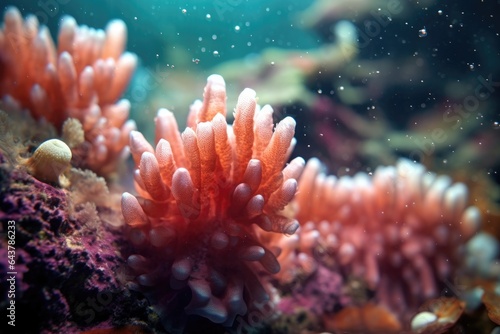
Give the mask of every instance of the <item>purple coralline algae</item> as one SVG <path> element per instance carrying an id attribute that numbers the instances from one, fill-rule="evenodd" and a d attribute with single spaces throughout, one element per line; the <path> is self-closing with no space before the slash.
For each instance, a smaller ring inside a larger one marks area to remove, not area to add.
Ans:
<path id="1" fill-rule="evenodd" d="M 342 276 L 338 273 L 332 271 L 325 267 L 320 265 L 314 274 L 311 276 L 302 284 L 292 287 L 290 295 L 282 298 L 279 303 L 278 309 L 285 314 L 292 314 L 301 309 L 307 310 L 318 316 L 326 313 L 330 313 L 338 310 L 350 302 L 350 298 L 343 288 L 344 284 Z"/>
<path id="2" fill-rule="evenodd" d="M 80 219 L 84 214 L 77 210 L 88 210 L 87 206 L 73 207 L 69 192 L 41 182 L 19 169 L 11 169 L 4 157 L 0 153 L 0 217 L 2 234 L 7 234 L 9 220 L 15 222 L 15 263 L 12 268 L 7 253 L 7 237 L 0 240 L 0 304 L 4 310 L 12 298 L 7 299 L 7 292 L 13 292 L 10 283 L 5 279 L 14 276 L 8 272 L 15 272 L 15 286 L 16 330 L 23 333 L 76 333 L 95 328 L 115 327 L 125 324 L 140 324 L 148 318 L 150 312 L 145 301 L 133 296 L 121 283 L 118 278 L 123 260 L 117 247 L 122 234 L 119 230 L 108 229 L 102 224 L 90 224 Z"/>

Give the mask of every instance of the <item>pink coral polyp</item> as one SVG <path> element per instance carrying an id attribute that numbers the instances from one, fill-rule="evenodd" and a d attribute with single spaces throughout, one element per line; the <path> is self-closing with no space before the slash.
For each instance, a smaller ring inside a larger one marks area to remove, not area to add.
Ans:
<path id="1" fill-rule="evenodd" d="M 263 235 L 274 232 L 293 234 L 298 227 L 297 221 L 285 217 L 281 212 L 294 196 L 297 188 L 297 180 L 304 166 L 303 158 L 296 158 L 283 169 L 294 143 L 295 122 L 290 116 L 282 120 L 273 131 L 272 110 L 270 106 L 258 107 L 254 90 L 245 89 L 239 97 L 232 127 L 226 123 L 226 96 L 224 79 L 217 75 L 208 77 L 203 102 L 197 101 L 192 105 L 187 129 L 181 134 L 172 113 L 165 109 L 159 109 L 156 119 L 156 148 L 152 147 L 139 132 L 132 131 L 130 138 L 131 153 L 137 165 L 135 180 L 138 197 L 124 192 L 122 199 L 122 209 L 129 232 L 128 236 L 138 253 L 127 258 L 136 275 L 136 281 L 143 290 L 158 291 L 161 285 L 164 295 L 151 297 L 162 312 L 169 312 L 174 304 L 182 303 L 181 292 L 190 290 L 190 298 L 184 301 L 185 313 L 201 316 L 230 327 L 237 315 L 243 315 L 257 303 L 265 301 L 269 298 L 263 273 L 278 273 L 280 266 L 273 251 L 264 245 Z"/>
<path id="2" fill-rule="evenodd" d="M 297 235 L 296 249 L 311 258 L 328 261 L 331 267 L 350 276 L 363 278 L 368 287 L 376 292 L 376 300 L 396 311 L 416 309 L 425 299 L 437 297 L 441 283 L 451 279 L 459 266 L 462 246 L 479 230 L 481 217 L 477 206 L 467 206 L 468 191 L 463 183 L 453 183 L 450 177 L 428 172 L 423 165 L 404 159 L 399 160 L 396 166 L 378 167 L 371 176 L 361 172 L 353 176 L 326 176 L 321 170 L 321 163 L 316 159 L 310 159 L 300 180 L 300 191 L 295 200 L 298 208 L 297 219 L 302 223 Z M 285 272 L 296 262 L 281 260 Z"/>
<path id="3" fill-rule="evenodd" d="M 72 17 L 66 16 L 62 18 L 56 46 L 46 26 L 40 26 L 35 15 L 30 15 L 23 19 L 20 12 L 14 7 L 7 7 L 4 16 L 4 23 L 0 30 L 0 99 L 14 101 L 22 108 L 27 108 L 36 119 L 45 119 L 60 129 L 61 125 L 69 118 L 75 118 L 82 124 L 86 142 L 78 152 L 79 166 L 89 168 L 102 175 L 114 174 L 118 165 L 128 153 L 126 147 L 130 131 L 135 129 L 135 122 L 127 121 L 131 103 L 125 99 L 119 100 L 131 78 L 137 63 L 137 56 L 124 51 L 127 37 L 127 31 L 124 22 L 117 20 L 110 22 L 104 31 L 78 25 Z"/>

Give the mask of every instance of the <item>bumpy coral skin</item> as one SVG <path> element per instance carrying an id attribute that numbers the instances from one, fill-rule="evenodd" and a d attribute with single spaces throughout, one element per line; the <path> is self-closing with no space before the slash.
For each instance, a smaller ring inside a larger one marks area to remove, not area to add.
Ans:
<path id="1" fill-rule="evenodd" d="M 448 176 L 438 176 L 425 170 L 422 165 L 401 159 L 395 167 L 378 167 L 372 177 L 360 172 L 353 177 L 345 176 L 339 178 L 325 175 L 321 170 L 321 165 L 317 159 L 311 159 L 307 164 L 299 184 L 301 190 L 295 201 L 298 208 L 297 219 L 302 223 L 297 236 L 303 243 L 297 243 L 295 253 L 324 264 L 348 276 L 363 278 L 369 288 L 375 291 L 377 300 L 399 313 L 414 310 L 427 299 L 437 296 L 444 282 L 451 279 L 459 267 L 459 263 L 465 243 L 478 229 L 480 222 L 479 210 L 475 206 L 467 207 L 467 188 L 461 183 L 453 184 Z M 299 263 L 291 258 L 282 262 L 284 267 L 299 268 Z"/>
<path id="2" fill-rule="evenodd" d="M 74 19 L 66 16 L 62 21 L 56 48 L 47 28 L 39 25 L 36 17 L 32 15 L 23 20 L 19 11 L 13 7 L 6 9 L 4 17 L 4 25 L 0 32 L 0 98 L 14 100 L 23 108 L 27 108 L 36 119 L 44 118 L 59 128 L 68 117 L 76 118 L 82 123 L 85 134 L 85 144 L 76 151 L 80 166 L 89 168 L 101 174 L 107 174 L 115 171 L 120 160 L 127 152 L 126 147 L 130 131 L 135 129 L 135 123 L 127 120 L 131 104 L 125 100 L 117 101 L 129 82 L 136 65 L 136 55 L 123 52 L 126 40 L 126 28 L 123 22 L 118 20 L 110 22 L 105 31 L 92 29 L 85 26 L 78 27 Z"/>
<path id="3" fill-rule="evenodd" d="M 306 280 L 301 284 L 294 285 L 289 296 L 286 296 L 281 299 L 278 306 L 279 310 L 287 314 L 294 314 L 297 310 L 302 309 L 307 310 L 318 316 L 320 316 L 326 313 L 331 313 L 350 303 L 350 299 L 344 290 L 344 281 L 341 274 L 332 271 L 325 267 L 320 265 L 314 273 Z"/>
<path id="4" fill-rule="evenodd" d="M 0 230 L 6 232 L 8 221 L 15 220 L 15 244 L 16 262 L 14 270 L 9 269 L 6 237 L 0 238 L 0 308 L 5 309 L 9 300 L 6 293 L 9 288 L 6 280 L 8 272 L 16 271 L 16 331 L 22 333 L 77 333 L 100 326 L 108 327 L 112 325 L 129 324 L 135 319 L 144 321 L 148 319 L 147 305 L 133 297 L 117 279 L 117 269 L 124 264 L 115 244 L 124 244 L 121 232 L 105 228 L 101 222 L 92 225 L 87 221 L 82 219 L 78 208 L 71 209 L 71 198 L 66 191 L 39 181 L 21 170 L 10 170 L 0 151 Z"/>
<path id="5" fill-rule="evenodd" d="M 248 311 L 269 298 L 261 272 L 277 273 L 281 268 L 272 249 L 261 243 L 261 235 L 273 232 L 293 234 L 298 227 L 298 223 L 281 215 L 281 210 L 294 197 L 297 187 L 297 179 L 304 165 L 304 160 L 298 157 L 283 169 L 292 148 L 295 123 L 291 117 L 283 119 L 273 132 L 272 109 L 268 105 L 260 109 L 256 104 L 255 91 L 246 88 L 239 97 L 235 111 L 233 127 L 228 126 L 225 119 L 226 107 L 225 83 L 221 76 L 213 75 L 208 78 L 203 102 L 197 101 L 192 105 L 187 129 L 180 135 L 173 114 L 164 109 L 159 110 L 156 120 L 156 146 L 155 150 L 139 132 L 132 132 L 130 142 L 131 151 L 138 168 L 135 175 L 136 187 L 139 197 L 124 192 L 122 199 L 122 210 L 129 229 L 128 237 L 136 247 L 137 253 L 130 256 L 127 261 L 136 273 L 136 281 L 162 312 L 169 313 L 184 308 L 186 314 L 200 316 L 229 327 L 237 315 L 245 315 Z"/>

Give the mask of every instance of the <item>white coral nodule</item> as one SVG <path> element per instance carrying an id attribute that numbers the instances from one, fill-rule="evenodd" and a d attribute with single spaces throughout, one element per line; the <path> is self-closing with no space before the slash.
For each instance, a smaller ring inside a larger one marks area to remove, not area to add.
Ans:
<path id="1" fill-rule="evenodd" d="M 38 147 L 30 158 L 26 162 L 29 173 L 39 180 L 45 182 L 57 183 L 63 186 L 65 182 L 60 178 L 65 176 L 62 174 L 71 167 L 70 160 L 71 162 L 72 154 L 70 148 L 63 141 L 56 139 L 51 139 L 44 142 Z"/>

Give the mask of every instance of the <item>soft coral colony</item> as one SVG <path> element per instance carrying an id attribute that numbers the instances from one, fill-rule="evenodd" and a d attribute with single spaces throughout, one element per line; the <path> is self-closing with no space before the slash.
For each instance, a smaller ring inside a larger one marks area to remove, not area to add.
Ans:
<path id="1" fill-rule="evenodd" d="M 136 196 L 125 191 L 121 202 L 125 234 L 131 248 L 123 247 L 131 273 L 128 286 L 145 294 L 168 328 L 182 328 L 187 316 L 198 316 L 227 327 L 233 326 L 238 316 L 248 316 L 265 304 L 275 305 L 285 292 L 276 290 L 276 286 L 292 293 L 281 299 L 281 310 L 294 311 L 296 301 L 313 306 L 316 315 L 333 312 L 355 301 L 345 290 L 346 281 L 354 276 L 362 280 L 376 294 L 375 301 L 397 312 L 402 308 L 412 313 L 428 298 L 437 297 L 439 284 L 450 278 L 458 266 L 461 247 L 478 230 L 479 214 L 475 207 L 467 207 L 467 190 L 463 184 L 452 184 L 448 177 L 427 173 L 422 165 L 403 160 L 394 167 L 379 167 L 371 178 L 365 174 L 338 178 L 324 175 L 318 160 L 312 158 L 306 166 L 302 157 L 289 160 L 294 146 L 295 121 L 287 116 L 275 126 L 271 106 L 258 106 L 255 91 L 246 88 L 240 95 L 234 111 L 234 122 L 230 126 L 226 120 L 226 87 L 222 77 L 214 74 L 208 78 L 202 101 L 195 101 L 191 107 L 187 127 L 181 134 L 173 113 L 161 108 L 155 118 L 155 142 L 152 146 L 127 118 L 130 106 L 126 100 L 118 100 L 129 80 L 136 63 L 135 55 L 123 53 L 126 36 L 125 25 L 120 21 L 111 22 L 105 32 L 77 26 L 71 17 L 62 20 L 57 49 L 45 27 L 39 27 L 35 17 L 29 16 L 23 20 L 17 9 L 9 8 L 5 13 L 3 29 L 0 33 L 0 94 L 6 102 L 29 110 L 35 118 L 48 120 L 59 129 L 69 117 L 81 122 L 85 142 L 71 149 L 83 166 L 105 175 L 113 173 L 129 148 L 135 163 L 134 179 Z M 288 288 L 295 284 L 305 288 Z"/>
<path id="2" fill-rule="evenodd" d="M 299 182 L 301 192 L 294 198 L 298 208 L 297 218 L 302 224 L 295 243 L 296 253 L 344 275 L 361 278 L 370 290 L 374 291 L 376 301 L 405 318 L 412 315 L 418 307 L 431 298 L 435 298 L 452 278 L 456 276 L 460 261 L 464 254 L 464 245 L 480 228 L 480 212 L 476 206 L 467 206 L 468 189 L 461 183 L 453 183 L 450 177 L 429 172 L 421 165 L 402 158 L 395 166 L 379 166 L 371 176 L 361 172 L 353 176 L 327 176 L 321 169 L 321 163 L 316 159 L 310 159 Z M 302 263 L 289 256 L 281 261 L 288 267 L 300 267 Z"/>
<path id="3" fill-rule="evenodd" d="M 23 19 L 17 8 L 11 7 L 5 11 L 3 28 L 0 32 L 0 96 L 7 102 L 29 110 L 35 118 L 48 120 L 59 130 L 68 118 L 77 119 L 81 124 L 85 141 L 75 148 L 76 159 L 82 167 L 89 168 L 102 175 L 106 175 L 115 171 L 120 158 L 126 155 L 126 148 L 129 132 L 135 128 L 135 122 L 127 121 L 130 105 L 127 100 L 117 101 L 129 82 L 136 65 L 136 56 L 128 52 L 123 53 L 126 40 L 126 27 L 122 21 L 116 20 L 109 23 L 106 31 L 97 30 L 84 26 L 77 26 L 76 21 L 69 16 L 62 19 L 56 48 L 48 30 L 45 26 L 40 27 L 37 19 L 33 14 Z"/>
<path id="4" fill-rule="evenodd" d="M 277 233 L 293 234 L 298 227 L 298 222 L 280 213 L 292 199 L 297 189 L 297 179 L 304 165 L 303 159 L 297 157 L 283 169 L 292 149 L 295 121 L 289 117 L 282 120 L 273 132 L 272 110 L 268 105 L 260 109 L 256 103 L 255 92 L 246 88 L 239 97 L 234 114 L 234 123 L 232 127 L 226 124 L 225 84 L 221 76 L 213 75 L 208 78 L 203 102 L 198 101 L 191 107 L 189 127 L 180 135 L 173 115 L 165 109 L 159 110 L 156 120 L 156 149 L 148 144 L 140 133 L 132 132 L 130 146 L 138 168 L 135 180 L 139 198 L 126 193 L 122 197 L 122 208 L 126 223 L 130 227 L 129 237 L 140 253 L 128 257 L 128 264 L 136 271 L 138 284 L 153 290 L 158 299 L 159 287 L 170 286 L 168 293 L 171 305 L 162 305 L 166 312 L 174 312 L 173 305 L 181 306 L 185 288 L 191 290 L 191 298 L 185 309 L 187 314 L 196 314 L 230 327 L 237 315 L 245 315 L 248 310 L 269 299 L 266 284 L 260 277 L 261 270 L 274 274 L 281 269 L 274 252 L 261 241 L 263 233 Z"/>

